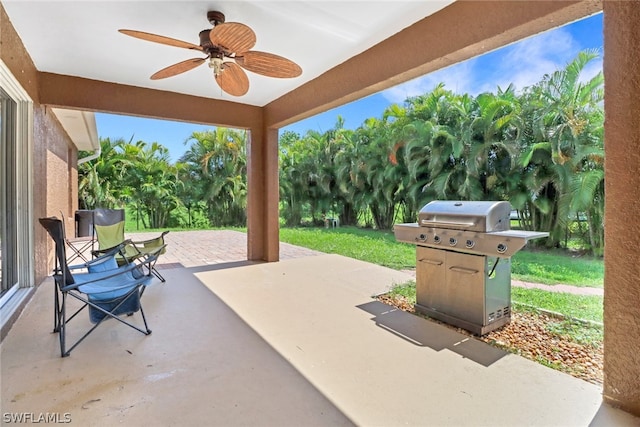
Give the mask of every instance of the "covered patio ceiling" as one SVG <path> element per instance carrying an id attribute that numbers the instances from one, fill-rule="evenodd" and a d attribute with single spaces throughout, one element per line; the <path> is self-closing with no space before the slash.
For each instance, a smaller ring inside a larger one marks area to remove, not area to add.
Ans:
<path id="1" fill-rule="evenodd" d="M 294 1 L 143 1 L 29 2 L 9 0 L 2 2 L 7 14 L 40 74 L 41 103 L 54 107 L 125 114 L 245 128 L 255 126 L 256 119 L 268 128 L 277 128 L 526 37 L 600 11 L 602 3 L 589 1 L 522 2 L 414 1 Z M 121 34 L 118 29 L 134 29 L 199 44 L 198 32 L 211 27 L 205 14 L 213 10 L 224 12 L 227 22 L 241 22 L 253 29 L 258 39 L 254 49 L 278 54 L 299 63 L 303 71 L 300 77 L 288 79 L 271 78 L 248 72 L 250 87 L 246 95 L 238 97 L 228 95 L 219 88 L 206 64 L 176 76 L 160 80 L 149 80 L 151 74 L 174 63 L 203 56 L 201 52 L 144 41 Z"/>
<path id="2" fill-rule="evenodd" d="M 455 0 L 440 0 L 429 2 L 402 2 L 376 1 L 372 2 L 302 1 L 171 1 L 5 2 L 5 8 L 37 68 L 42 71 L 214 99 L 227 100 L 255 106 L 264 106 L 408 26 L 450 4 Z M 213 28 L 207 19 L 207 11 L 223 11 L 227 22 L 238 22 L 253 28 L 258 40 L 253 50 L 266 51 L 287 57 L 302 66 L 303 74 L 295 79 L 275 79 L 248 72 L 251 88 L 245 96 L 235 97 L 222 92 L 214 81 L 211 70 L 204 64 L 191 71 L 163 80 L 149 80 L 153 73 L 171 64 L 191 58 L 204 56 L 201 52 L 134 39 L 119 33 L 118 29 L 134 29 L 199 44 L 198 32 Z"/>

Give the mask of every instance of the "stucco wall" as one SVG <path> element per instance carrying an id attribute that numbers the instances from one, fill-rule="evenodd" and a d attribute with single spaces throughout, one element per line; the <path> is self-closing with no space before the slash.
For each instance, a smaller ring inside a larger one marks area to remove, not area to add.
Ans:
<path id="1" fill-rule="evenodd" d="M 604 6 L 604 32 L 605 120 L 606 180 L 605 227 L 604 362 L 604 400 L 640 416 L 640 258 L 638 251 L 640 242 L 640 71 L 640 5 L 632 1 L 605 1 Z"/>
<path id="2" fill-rule="evenodd" d="M 35 285 L 40 284 L 44 278 L 50 274 L 53 259 L 52 244 L 44 229 L 38 224 L 38 218 L 53 215 L 60 216 L 61 210 L 71 217 L 77 206 L 77 184 L 69 185 L 71 177 L 77 181 L 76 163 L 77 151 L 66 133 L 49 108 L 40 105 L 38 72 L 7 17 L 0 2 L 0 58 L 33 101 L 33 127 L 32 131 L 33 145 L 32 161 L 33 171 L 33 209 L 32 216 L 34 227 L 34 243 Z"/>
<path id="3" fill-rule="evenodd" d="M 77 155 L 77 151 L 66 133 L 61 126 L 53 113 L 46 107 L 35 105 L 34 110 L 34 127 L 33 131 L 34 153 L 34 214 L 36 265 L 36 283 L 40 283 L 50 272 L 53 261 L 53 243 L 36 220 L 45 216 L 55 216 L 60 217 L 63 212 L 69 232 L 73 231 L 73 225 L 70 221 L 77 206 L 77 183 L 72 185 L 70 179 L 77 179 L 77 173 L 75 167 Z"/>

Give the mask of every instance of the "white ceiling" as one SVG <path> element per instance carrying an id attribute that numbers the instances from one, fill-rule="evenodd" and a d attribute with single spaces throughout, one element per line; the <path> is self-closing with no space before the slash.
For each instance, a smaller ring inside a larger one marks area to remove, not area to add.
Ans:
<path id="1" fill-rule="evenodd" d="M 110 82 L 263 106 L 357 54 L 453 2 L 455 0 L 389 1 L 314 1 L 310 0 L 288 1 L 77 1 L 44 1 L 2 0 L 3 6 L 38 70 Z M 234 97 L 221 91 L 206 64 L 175 77 L 154 81 L 148 79 L 151 74 L 171 64 L 203 55 L 190 50 L 153 43 L 123 35 L 116 30 L 123 28 L 144 31 L 198 44 L 200 31 L 211 27 L 205 15 L 210 9 L 225 13 L 227 22 L 241 22 L 252 28 L 258 37 L 254 49 L 274 53 L 291 59 L 302 67 L 303 75 L 293 79 L 269 78 L 249 72 L 250 91 L 242 97 Z"/>

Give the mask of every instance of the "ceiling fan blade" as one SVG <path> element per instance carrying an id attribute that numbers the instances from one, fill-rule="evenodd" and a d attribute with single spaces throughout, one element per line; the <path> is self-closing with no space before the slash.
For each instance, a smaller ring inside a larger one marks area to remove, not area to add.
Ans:
<path id="1" fill-rule="evenodd" d="M 249 50 L 256 44 L 256 36 L 252 29 L 245 25 L 240 23 L 222 23 L 224 24 L 219 24 L 212 29 L 209 36 L 211 41 L 214 45 L 220 46 L 229 53 L 241 53 Z"/>
<path id="2" fill-rule="evenodd" d="M 205 58 L 195 58 L 177 63 L 167 67 L 153 74 L 150 78 L 154 80 L 162 79 L 180 74 L 190 70 L 200 65 L 207 60 Z"/>
<path id="3" fill-rule="evenodd" d="M 232 62 L 223 63 L 222 70 L 215 78 L 222 90 L 233 96 L 243 96 L 248 92 L 249 86 L 249 81 L 245 71 L 236 64 Z"/>
<path id="4" fill-rule="evenodd" d="M 144 32 L 140 31 L 124 29 L 119 29 L 118 31 L 126 35 L 137 38 L 157 43 L 178 47 L 196 50 L 203 51 L 201 46 L 175 39 L 167 37 Z"/>
<path id="5" fill-rule="evenodd" d="M 302 71 L 301 67 L 297 64 L 290 60 L 281 56 L 265 52 L 257 51 L 247 51 L 240 56 L 235 58 L 236 62 L 242 67 L 249 71 L 259 74 L 271 77 L 284 78 L 292 78 L 301 75 Z"/>

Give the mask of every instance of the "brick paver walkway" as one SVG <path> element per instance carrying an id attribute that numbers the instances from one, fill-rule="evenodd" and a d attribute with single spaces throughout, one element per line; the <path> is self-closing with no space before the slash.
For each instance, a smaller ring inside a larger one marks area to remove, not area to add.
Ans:
<path id="1" fill-rule="evenodd" d="M 247 261 L 247 238 L 246 233 L 232 230 L 196 230 L 194 231 L 172 231 L 166 235 L 167 251 L 158 261 L 158 265 L 179 263 L 186 267 L 191 267 L 223 263 L 243 261 Z M 321 252 L 280 242 L 280 260 L 323 254 Z M 143 232 L 141 233 L 127 233 L 126 237 L 136 240 L 142 240 L 158 236 L 158 232 Z"/>

